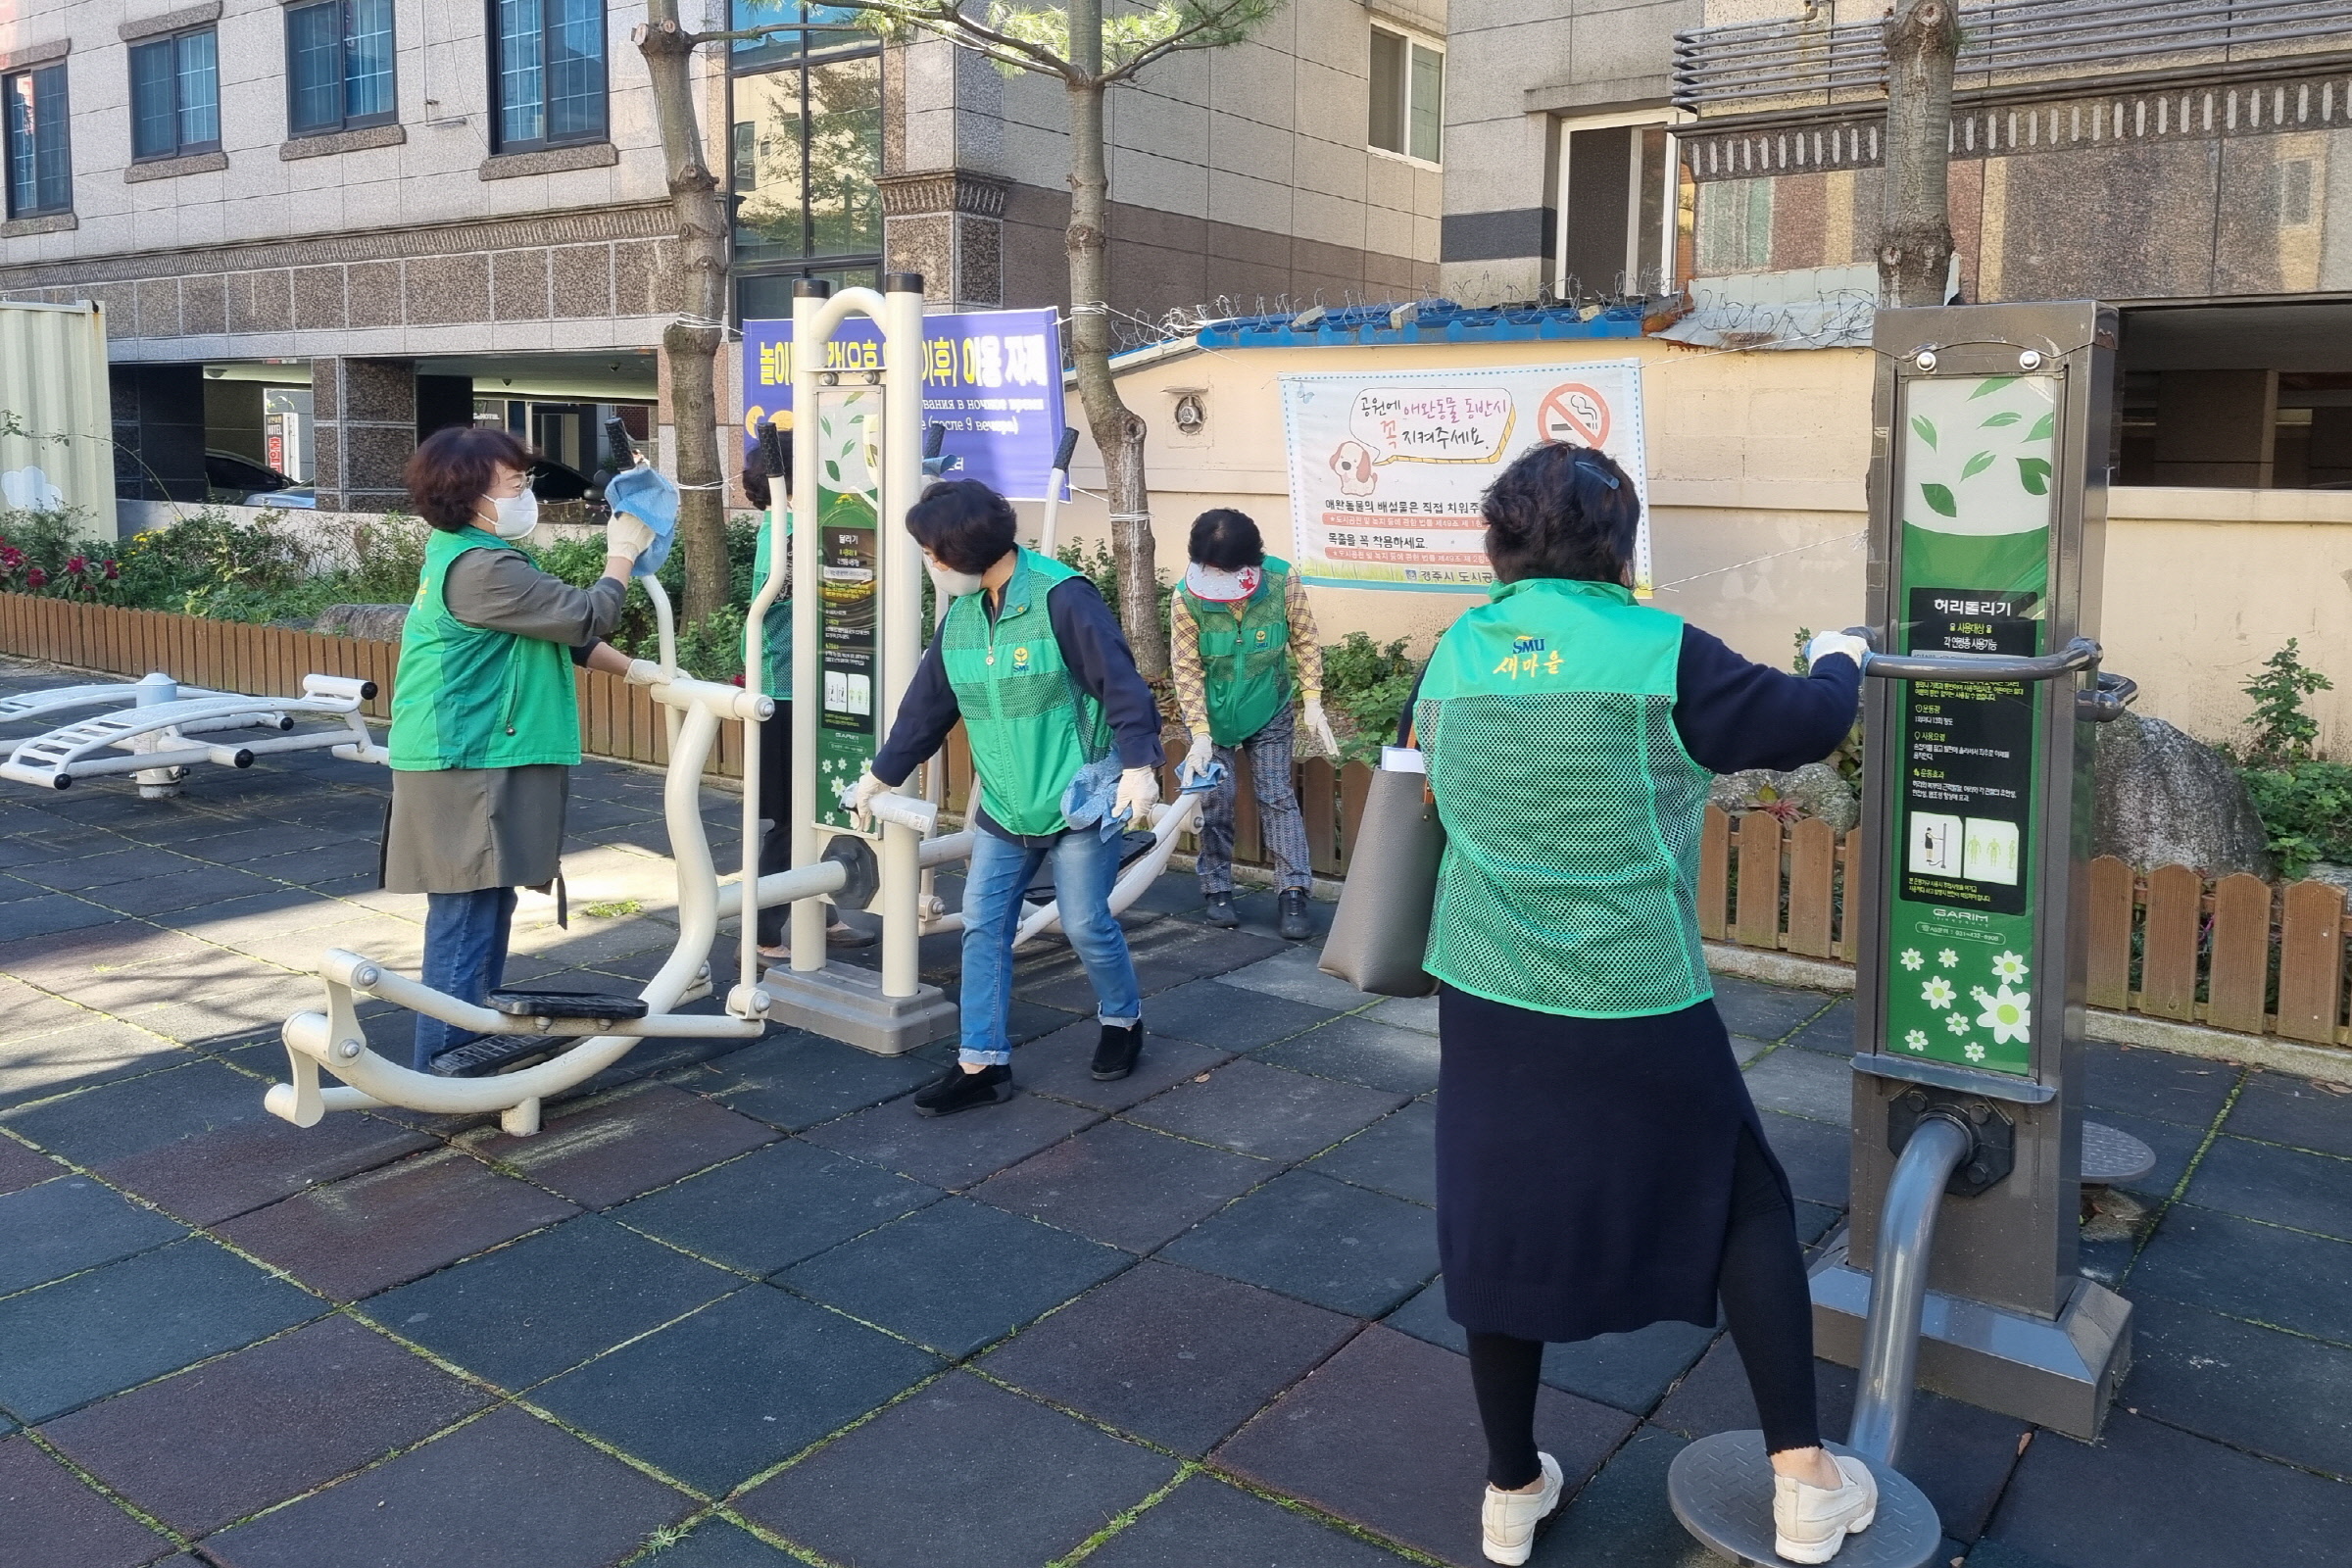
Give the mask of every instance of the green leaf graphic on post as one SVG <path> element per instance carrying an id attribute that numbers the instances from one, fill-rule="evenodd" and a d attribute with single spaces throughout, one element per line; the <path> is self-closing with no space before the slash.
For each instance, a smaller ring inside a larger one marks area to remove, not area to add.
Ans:
<path id="1" fill-rule="evenodd" d="M 1990 377 L 1986 379 L 1970 395 L 1970 401 L 1974 401 L 1997 392 L 2015 383 L 2020 377 L 2015 375 Z"/>
<path id="2" fill-rule="evenodd" d="M 1926 416 L 1914 415 L 1911 421 L 1913 431 L 1932 449 L 1936 449 L 1937 444 L 1936 427 Z"/>
<path id="3" fill-rule="evenodd" d="M 2052 467 L 2051 464 L 2045 460 L 2034 458 L 2023 458 L 2018 460 L 2021 483 L 2029 494 L 2038 496 L 2046 495 Z"/>
<path id="4" fill-rule="evenodd" d="M 1973 456 L 1964 466 L 1961 475 L 1963 481 L 1992 466 L 1995 461 L 1995 454 L 1989 451 L 1984 451 Z"/>
<path id="5" fill-rule="evenodd" d="M 1941 484 L 1924 483 L 1921 487 L 1923 495 L 1931 509 L 1946 517 L 1956 517 L 1956 507 L 1951 490 Z"/>
<path id="6" fill-rule="evenodd" d="M 2031 442 L 2034 442 L 2050 440 L 2054 434 L 2054 412 L 2043 414 L 2032 428 L 2026 439 Z"/>
<path id="7" fill-rule="evenodd" d="M 2014 411 L 2002 411 L 1988 417 L 1982 422 L 1981 428 L 2004 427 L 2022 421 L 2022 415 Z"/>

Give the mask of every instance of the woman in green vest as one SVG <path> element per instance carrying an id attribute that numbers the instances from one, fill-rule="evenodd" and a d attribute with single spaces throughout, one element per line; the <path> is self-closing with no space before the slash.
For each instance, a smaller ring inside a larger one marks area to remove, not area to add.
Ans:
<path id="1" fill-rule="evenodd" d="M 1013 1095 L 1008 1032 L 1013 942 L 1023 892 L 1041 865 L 1051 860 L 1061 928 L 1086 968 L 1098 999 L 1099 1037 L 1091 1070 L 1097 1080 L 1122 1079 L 1134 1069 L 1143 1040 L 1140 988 L 1123 931 L 1108 908 L 1124 825 L 1146 826 L 1162 759 L 1158 710 L 1106 603 L 1082 573 L 1018 546 L 1011 504 L 976 480 L 935 482 L 906 514 L 906 526 L 923 550 L 939 603 L 939 629 L 907 688 L 883 748 L 844 801 L 856 812 L 935 754 L 959 718 L 967 731 L 978 784 L 971 821 L 977 831 L 964 884 L 959 1063 L 914 1096 L 917 1112 L 937 1116 L 1003 1102 Z"/>
<path id="2" fill-rule="evenodd" d="M 1247 751 L 1251 764 L 1262 840 L 1276 860 L 1279 935 L 1301 941 L 1315 934 L 1307 908 L 1311 876 L 1310 852 L 1294 781 L 1293 659 L 1307 728 L 1330 757 L 1338 750 L 1321 703 L 1322 660 L 1316 626 L 1302 585 L 1286 561 L 1267 557 L 1257 524 L 1238 510 L 1219 508 L 1200 514 L 1191 530 L 1188 572 L 1170 607 L 1171 672 L 1182 718 L 1193 736 L 1185 766 L 1196 775 L 1213 760 L 1225 770 L 1202 804 L 1197 869 L 1210 925 L 1237 927 L 1232 858 L 1238 782 L 1234 753 Z"/>
<path id="3" fill-rule="evenodd" d="M 775 701 L 774 713 L 760 725 L 760 811 L 766 824 L 757 864 L 760 877 L 791 868 L 791 815 L 793 718 L 793 565 L 787 549 L 784 587 L 763 615 L 763 665 L 755 688 Z M 770 480 L 780 478 L 789 499 L 792 446 L 789 437 L 779 444 L 785 471 L 771 476 L 761 445 L 755 443 L 745 453 L 742 480 L 746 500 L 760 513 L 751 582 L 755 594 L 767 579 L 771 562 L 771 531 L 767 517 L 773 494 Z M 759 909 L 756 932 L 760 956 L 777 963 L 789 958 L 787 905 L 771 905 Z M 851 925 L 833 911 L 826 934 L 828 947 L 855 948 L 873 945 L 874 935 Z M 785 411 L 777 421 L 789 431 L 790 412 Z"/>
<path id="4" fill-rule="evenodd" d="M 421 976 L 426 986 L 479 1005 L 501 984 L 516 886 L 545 889 L 558 880 L 569 767 L 581 760 L 573 665 L 626 673 L 632 662 L 602 640 L 621 616 L 632 565 L 655 538 L 650 525 L 621 513 L 609 522 L 604 575 L 589 590 L 576 589 L 538 568 L 519 546 L 538 520 L 527 449 L 502 429 L 460 426 L 436 431 L 421 444 L 405 469 L 412 506 L 431 527 L 416 595 L 407 617 L 394 685 L 389 748 L 393 786 L 384 849 L 383 885 L 388 891 L 427 895 Z M 433 1071 L 435 1058 L 479 1037 L 419 1014 L 411 1065 Z"/>
<path id="5" fill-rule="evenodd" d="M 1717 1011 L 1696 925 L 1698 842 L 1711 771 L 1793 767 L 1826 757 L 1847 731 L 1858 703 L 1858 641 L 1836 633 L 1816 641 L 1808 679 L 1752 663 L 1672 613 L 1637 603 L 1629 587 L 1640 506 L 1632 480 L 1603 453 L 1544 443 L 1515 461 L 1482 498 L 1495 587 L 1440 637 L 1406 715 L 1447 836 L 1425 967 L 1441 981 L 1437 1164 L 1440 1248 L 1449 1315 L 1462 1326 L 1491 1462 L 1483 1514 L 1486 1556 L 1504 1565 L 1526 1562 L 1537 1524 L 1559 1503 L 1561 1469 L 1534 1446 L 1534 1419 L 1544 1346 L 1677 1321 L 1711 1330 L 1721 1309 L 1747 1373 L 1775 1476 L 1776 1549 L 1790 1562 L 1824 1563 L 1874 1517 L 1876 1489 L 1867 1469 L 1820 1447 L 1813 1385 L 1810 1307 L 1790 1198 Z"/>

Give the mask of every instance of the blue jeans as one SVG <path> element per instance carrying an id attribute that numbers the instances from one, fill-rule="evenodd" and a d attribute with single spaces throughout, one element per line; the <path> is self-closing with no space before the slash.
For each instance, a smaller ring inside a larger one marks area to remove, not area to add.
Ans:
<path id="1" fill-rule="evenodd" d="M 478 1005 L 485 1002 L 489 992 L 501 986 L 516 894 L 513 888 L 495 888 L 458 894 L 429 894 L 420 970 L 423 985 Z M 479 1038 L 476 1034 L 419 1013 L 416 1022 L 413 1068 L 425 1072 L 436 1054 Z"/>
<path id="2" fill-rule="evenodd" d="M 1011 997 L 1012 942 L 1020 912 L 1020 896 L 1042 862 L 1051 856 L 1061 928 L 1086 967 L 1098 998 L 1100 1019 L 1106 1024 L 1127 1024 L 1141 1017 L 1140 989 L 1124 934 L 1109 909 L 1107 901 L 1117 875 L 1120 838 L 1103 839 L 1092 829 L 1065 833 L 1050 848 L 1026 848 L 982 829 L 976 832 L 964 889 L 959 1058 L 964 1065 L 1010 1064 L 1007 1020 Z"/>

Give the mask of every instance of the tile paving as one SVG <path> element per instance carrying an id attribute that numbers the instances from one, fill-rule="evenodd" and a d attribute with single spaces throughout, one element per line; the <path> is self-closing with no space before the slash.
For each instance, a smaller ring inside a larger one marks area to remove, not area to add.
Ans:
<path id="1" fill-rule="evenodd" d="M 1129 914 L 1153 1035 L 1133 1080 L 1093 1084 L 1085 981 L 1052 944 L 1016 975 L 1017 1100 L 945 1123 L 917 1119 L 903 1101 L 946 1054 L 890 1061 L 787 1030 L 751 1046 L 647 1046 L 514 1141 L 484 1119 L 341 1113 L 305 1132 L 261 1112 L 278 1019 L 316 995 L 306 967 L 330 941 L 413 950 L 419 905 L 368 887 L 383 774 L 315 756 L 195 776 L 179 801 L 140 803 L 118 787 L 0 805 L 0 1561 L 68 1568 L 337 1568 L 461 1561 L 483 1568 L 763 1568 L 770 1564 L 1307 1568 L 1473 1561 L 1480 1443 L 1433 1248 L 1434 1004 L 1359 997 L 1271 933 L 1271 899 L 1246 896 L 1241 932 L 1205 928 L 1189 878 L 1167 877 Z M 1969 1568 L 2337 1562 L 2352 1517 L 2352 1097 L 2275 1073 L 2112 1046 L 2086 1048 L 2086 1102 L 2159 1151 L 2130 1233 L 2084 1246 L 2085 1264 L 2139 1304 L 2138 1355 L 2104 1438 L 2087 1446 L 1932 1396 L 1917 1402 L 1911 1462 Z M 1547 1353 L 1542 1431 L 1579 1488 L 1539 1544 L 1537 1565 L 1690 1565 L 1703 1560 L 1665 1508 L 1664 1470 L 1686 1440 L 1754 1420 L 1734 1350 L 1715 1329 L 1661 1325 Z M 554 928 L 552 906 L 525 905 L 514 972 L 566 987 L 620 989 L 649 975 L 672 943 L 658 778 L 596 763 L 579 769 L 572 865 L 644 901 L 644 915 Z M 1724 978 L 1718 998 L 1813 1240 L 1835 1224 L 1846 1197 L 1845 1000 Z M 1822 1366 L 1824 1423 L 1842 1431 L 1853 1375 Z M 925 975 L 954 984 L 954 941 L 930 941 Z M 407 1017 L 371 1008 L 370 1037 L 397 1045 Z M 0 692 L 43 683 L 29 665 L 0 663 Z"/>

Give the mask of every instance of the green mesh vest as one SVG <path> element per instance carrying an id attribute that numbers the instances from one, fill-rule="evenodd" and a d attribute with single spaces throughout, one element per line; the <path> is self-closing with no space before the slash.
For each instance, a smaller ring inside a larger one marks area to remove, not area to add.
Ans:
<path id="1" fill-rule="evenodd" d="M 405 623 L 392 703 L 388 764 L 395 769 L 423 771 L 579 762 L 581 758 L 573 667 L 568 650 L 557 643 L 470 626 L 450 614 L 443 594 L 448 570 L 466 550 L 519 548 L 471 527 L 459 530 L 430 529 L 417 592 Z"/>
<path id="2" fill-rule="evenodd" d="M 1198 630 L 1211 738 L 1219 746 L 1236 746 L 1259 732 L 1289 699 L 1289 624 L 1287 616 L 1288 563 L 1267 556 L 1260 584 L 1236 616 L 1231 606 L 1201 601 L 1188 589 L 1179 590 Z"/>
<path id="3" fill-rule="evenodd" d="M 793 597 L 788 591 L 771 604 L 763 617 L 763 673 L 760 688 L 761 694 L 782 703 L 793 699 Z M 770 527 L 765 514 L 760 515 L 751 587 L 755 595 L 766 580 L 770 566 Z M 791 545 L 792 523 L 788 513 L 786 523 L 787 549 Z"/>
<path id="4" fill-rule="evenodd" d="M 1022 548 L 993 627 L 985 611 L 986 591 L 953 600 L 939 633 L 943 662 L 969 737 L 983 806 L 993 821 L 1018 836 L 1041 836 L 1065 830 L 1062 796 L 1082 766 L 1108 754 L 1112 738 L 1101 705 L 1078 685 L 1066 666 L 1051 624 L 1046 596 L 1055 585 L 1080 573 Z"/>
<path id="5" fill-rule="evenodd" d="M 1538 578 L 1495 587 L 1490 603 L 1463 615 L 1441 637 L 1423 679 L 1414 724 L 1446 838 L 1426 968 L 1465 992 L 1548 1013 L 1590 1017 L 1640 1017 L 1681 1009 L 1712 995 L 1695 919 L 1701 819 L 1710 776 L 1686 754 L 1673 721 L 1683 623 L 1675 614 L 1637 605 L 1619 585 Z"/>

